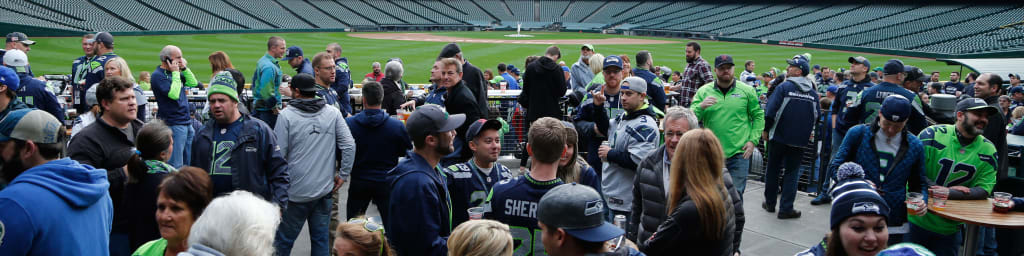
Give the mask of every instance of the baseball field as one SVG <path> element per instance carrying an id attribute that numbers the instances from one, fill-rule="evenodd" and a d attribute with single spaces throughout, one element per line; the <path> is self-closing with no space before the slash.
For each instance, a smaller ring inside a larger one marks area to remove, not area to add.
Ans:
<path id="1" fill-rule="evenodd" d="M 250 77 L 258 59 L 265 53 L 267 37 L 274 35 L 282 36 L 289 46 L 297 45 L 303 48 L 307 58 L 311 58 L 318 52 L 323 51 L 328 43 L 337 42 L 343 46 L 343 56 L 348 57 L 353 78 L 358 82 L 367 73 L 372 71 L 371 63 L 375 61 L 383 62 L 392 57 L 400 57 L 405 64 L 405 80 L 410 83 L 426 83 L 431 64 L 446 42 L 458 42 L 467 60 L 482 69 L 494 69 L 498 63 L 514 64 L 521 69 L 527 55 L 541 55 L 549 44 L 562 48 L 563 60 L 570 66 L 579 58 L 581 43 L 592 43 L 599 54 L 626 54 L 632 58 L 640 50 L 652 51 L 654 64 L 681 71 L 685 64 L 684 46 L 688 40 L 680 39 L 566 32 L 523 32 L 535 37 L 511 38 L 503 36 L 514 32 L 499 31 L 495 32 L 345 33 L 275 33 L 170 35 L 158 36 L 115 36 L 115 53 L 125 58 L 136 76 L 141 71 L 152 71 L 159 63 L 158 53 L 164 45 L 172 44 L 180 47 L 189 64 L 200 80 L 205 81 L 211 77 L 207 55 L 218 50 L 227 52 L 236 68 Z M 836 68 L 849 66 L 846 60 L 850 56 L 864 55 L 876 66 L 881 66 L 887 59 L 900 58 L 907 64 L 920 67 L 926 72 L 941 71 L 943 80 L 948 79 L 949 71 L 960 71 L 960 66 L 950 66 L 932 59 L 913 58 L 771 45 L 710 41 L 699 41 L 703 48 L 702 56 L 710 62 L 717 55 L 730 53 L 738 64 L 746 60 L 755 60 L 757 73 L 765 72 L 772 67 L 785 68 L 785 60 L 795 55 L 807 52 L 813 55 L 811 63 Z M 30 62 L 36 75 L 70 73 L 71 60 L 83 55 L 79 37 L 32 37 L 38 42 L 29 53 Z M 280 62 L 285 74 L 294 75 L 295 71 L 286 62 Z M 743 66 L 737 65 L 737 75 Z"/>

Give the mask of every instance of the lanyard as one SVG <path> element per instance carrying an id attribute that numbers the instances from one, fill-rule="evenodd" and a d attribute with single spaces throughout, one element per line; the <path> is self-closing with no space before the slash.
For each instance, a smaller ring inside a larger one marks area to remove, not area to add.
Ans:
<path id="1" fill-rule="evenodd" d="M 445 193 L 445 198 L 446 204 L 448 208 L 449 232 L 451 232 L 452 228 L 452 206 L 450 198 L 450 195 L 446 184 L 442 184 L 442 187 Z M 440 175 L 442 177 L 441 182 L 444 183 L 446 176 L 439 166 L 435 166 L 435 169 Z"/>
<path id="2" fill-rule="evenodd" d="M 468 162 L 468 164 L 471 170 L 471 174 L 472 173 L 477 175 L 474 175 L 478 181 L 480 181 L 483 185 L 486 191 L 490 191 L 490 183 L 485 181 L 482 176 L 489 176 L 491 175 L 485 173 L 480 169 L 478 167 L 472 159 Z M 492 169 L 493 171 L 493 166 Z"/>

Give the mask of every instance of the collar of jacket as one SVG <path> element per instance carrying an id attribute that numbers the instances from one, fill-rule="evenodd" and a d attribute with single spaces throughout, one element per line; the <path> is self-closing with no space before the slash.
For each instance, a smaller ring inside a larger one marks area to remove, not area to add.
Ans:
<path id="1" fill-rule="evenodd" d="M 640 107 L 640 109 L 631 112 L 627 110 L 627 114 L 626 114 L 624 119 L 627 120 L 631 120 L 639 117 L 642 115 L 647 115 L 653 117 L 651 118 L 656 118 L 656 114 L 655 113 L 651 108 L 649 104 L 646 103 Z"/>
<path id="2" fill-rule="evenodd" d="M 235 148 L 239 145 L 252 140 L 255 140 L 256 135 L 254 131 L 259 124 L 251 120 L 254 118 L 245 114 L 241 114 L 240 118 L 243 123 L 243 126 L 241 130 L 241 134 L 238 135 L 235 141 L 240 143 L 236 143 Z M 212 141 L 213 135 L 214 130 L 217 129 L 217 125 L 216 120 L 211 119 L 204 125 L 204 129 L 199 132 L 198 136 L 208 140 Z"/>

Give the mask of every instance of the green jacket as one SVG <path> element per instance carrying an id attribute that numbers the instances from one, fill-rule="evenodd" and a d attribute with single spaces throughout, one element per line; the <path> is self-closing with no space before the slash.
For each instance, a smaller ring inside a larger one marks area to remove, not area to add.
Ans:
<path id="1" fill-rule="evenodd" d="M 765 126 L 764 112 L 759 103 L 758 95 L 754 88 L 739 81 L 735 81 L 735 85 L 724 95 L 713 82 L 701 86 L 695 94 L 691 106 L 699 121 L 703 123 L 703 127 L 712 130 L 720 141 L 726 158 L 743 152 L 743 147 L 746 142 L 751 142 L 757 146 Z M 716 104 L 704 109 L 698 105 L 708 97 L 714 97 L 719 100 Z"/>

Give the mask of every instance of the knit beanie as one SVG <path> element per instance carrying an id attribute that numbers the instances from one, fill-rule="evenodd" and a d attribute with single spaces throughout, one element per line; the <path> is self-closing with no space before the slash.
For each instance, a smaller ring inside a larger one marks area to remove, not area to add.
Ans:
<path id="1" fill-rule="evenodd" d="M 889 213 L 889 206 L 877 192 L 874 186 L 865 179 L 863 170 L 860 165 L 850 162 L 846 162 L 837 171 L 837 175 L 839 182 L 832 191 L 833 200 L 830 217 L 830 227 L 834 229 L 845 219 L 855 215 L 864 214 L 872 214 L 881 216 L 885 219 Z"/>
<path id="2" fill-rule="evenodd" d="M 207 96 L 208 98 L 214 94 L 217 93 L 223 94 L 228 96 L 237 102 L 239 101 L 238 97 L 238 93 L 235 88 L 237 87 L 236 83 L 231 73 L 227 71 L 222 71 L 215 75 L 211 82 L 211 85 L 207 92 Z"/>

